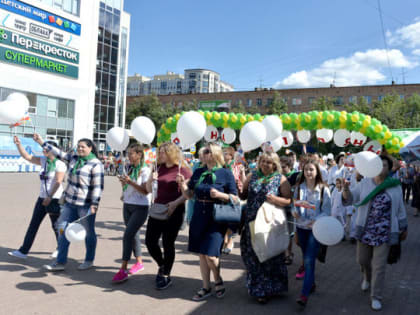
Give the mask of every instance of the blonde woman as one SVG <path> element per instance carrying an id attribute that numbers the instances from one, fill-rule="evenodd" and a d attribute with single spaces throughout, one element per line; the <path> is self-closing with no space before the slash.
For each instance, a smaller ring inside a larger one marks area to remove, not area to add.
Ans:
<path id="1" fill-rule="evenodd" d="M 188 250 L 194 253 L 198 253 L 200 261 L 200 269 L 203 283 L 203 287 L 193 296 L 193 301 L 200 301 L 205 299 L 211 295 L 210 278 L 210 274 L 213 273 L 215 284 L 215 297 L 222 298 L 225 294 L 225 289 L 223 281 L 220 274 L 220 265 L 219 258 L 227 227 L 214 221 L 213 216 L 213 207 L 215 203 L 227 202 L 232 194 L 236 200 L 237 190 L 235 180 L 232 173 L 229 169 L 223 168 L 225 164 L 221 147 L 215 144 L 208 144 L 203 152 L 203 158 L 205 166 L 196 170 L 188 183 L 183 175 L 178 175 L 178 181 L 185 197 L 189 199 L 195 197 L 194 211 L 190 225 Z"/>
<path id="2" fill-rule="evenodd" d="M 185 199 L 180 190 L 176 181 L 177 175 L 180 174 L 188 180 L 191 176 L 191 171 L 185 163 L 182 157 L 182 153 L 174 143 L 164 143 L 158 149 L 158 167 L 149 178 L 146 185 L 147 192 L 151 193 L 153 189 L 153 182 L 157 180 L 157 194 L 154 203 L 166 205 L 167 209 L 167 219 L 159 219 L 149 216 L 146 234 L 146 245 L 150 254 L 157 263 L 159 268 L 156 278 L 156 289 L 161 290 L 168 288 L 172 283 L 170 274 L 175 258 L 175 241 L 184 220 L 185 206 Z M 159 245 L 160 238 L 162 238 L 163 254 Z"/>

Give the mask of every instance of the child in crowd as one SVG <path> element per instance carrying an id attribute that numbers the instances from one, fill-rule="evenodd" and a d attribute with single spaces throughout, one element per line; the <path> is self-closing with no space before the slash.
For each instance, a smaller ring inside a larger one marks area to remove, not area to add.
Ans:
<path id="1" fill-rule="evenodd" d="M 342 199 L 341 201 L 342 195 L 343 179 L 341 178 L 336 178 L 335 188 L 332 193 L 331 200 L 332 209 L 331 210 L 331 215 L 340 221 L 340 222 L 343 226 L 344 227 L 346 223 L 346 209 L 342 204 Z"/>

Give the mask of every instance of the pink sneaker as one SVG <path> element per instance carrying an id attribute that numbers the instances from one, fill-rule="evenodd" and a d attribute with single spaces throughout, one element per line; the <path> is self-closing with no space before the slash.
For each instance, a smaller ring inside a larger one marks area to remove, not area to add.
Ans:
<path id="1" fill-rule="evenodd" d="M 303 266 L 301 266 L 298 270 L 298 272 L 296 274 L 296 279 L 299 280 L 303 279 L 305 275 L 305 270 Z"/>
<path id="2" fill-rule="evenodd" d="M 134 274 L 138 272 L 139 271 L 144 270 L 144 265 L 141 263 L 138 262 L 132 266 L 129 271 L 129 274 Z"/>
<path id="3" fill-rule="evenodd" d="M 120 283 L 126 281 L 128 278 L 128 272 L 126 270 L 122 269 L 120 269 L 118 273 L 115 274 L 112 280 L 113 283 Z"/>

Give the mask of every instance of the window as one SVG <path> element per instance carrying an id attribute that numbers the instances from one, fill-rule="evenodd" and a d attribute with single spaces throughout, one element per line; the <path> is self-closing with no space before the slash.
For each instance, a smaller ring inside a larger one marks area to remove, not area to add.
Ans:
<path id="1" fill-rule="evenodd" d="M 191 79 L 195 79 L 196 77 L 196 73 L 189 73 L 189 78 Z"/>
<path id="2" fill-rule="evenodd" d="M 256 104 L 259 106 L 263 105 L 262 104 L 262 99 L 261 98 L 257 98 L 256 100 Z"/>
<path id="3" fill-rule="evenodd" d="M 363 96 L 363 97 L 367 103 L 367 104 L 371 104 L 372 97 L 370 96 Z"/>
<path id="4" fill-rule="evenodd" d="M 309 105 L 311 105 L 315 103 L 315 97 L 308 97 L 308 101 Z"/>
<path id="5" fill-rule="evenodd" d="M 302 103 L 302 98 L 300 97 L 294 97 L 296 98 L 292 98 L 292 105 L 301 105 Z"/>
<path id="6" fill-rule="evenodd" d="M 59 99 L 58 104 L 58 117 L 61 118 L 66 118 L 67 116 L 67 101 L 63 99 Z"/>
<path id="7" fill-rule="evenodd" d="M 48 98 L 48 109 L 47 116 L 50 117 L 57 117 L 57 99 L 52 98 Z"/>
<path id="8" fill-rule="evenodd" d="M 252 106 L 252 99 L 247 99 L 247 106 L 250 106 L 248 107 Z"/>
<path id="9" fill-rule="evenodd" d="M 343 97 L 341 96 L 339 96 L 335 98 L 334 101 L 334 105 L 343 105 L 344 103 Z"/>
<path id="10" fill-rule="evenodd" d="M 384 95 L 378 95 L 378 101 L 382 101 L 384 99 Z"/>
<path id="11" fill-rule="evenodd" d="M 162 81 L 160 85 L 160 88 L 166 90 L 167 88 L 167 81 Z"/>
<path id="12" fill-rule="evenodd" d="M 357 104 L 357 96 L 350 96 L 349 99 L 349 103 Z"/>
<path id="13" fill-rule="evenodd" d="M 268 106 L 272 104 L 274 100 L 273 98 L 267 98 L 266 101 L 266 105 Z"/>
<path id="14" fill-rule="evenodd" d="M 403 94 L 399 95 L 399 97 L 402 101 L 405 97 L 405 95 L 401 95 Z"/>
<path id="15" fill-rule="evenodd" d="M 203 81 L 202 84 L 202 86 L 208 88 L 209 85 L 208 81 Z"/>

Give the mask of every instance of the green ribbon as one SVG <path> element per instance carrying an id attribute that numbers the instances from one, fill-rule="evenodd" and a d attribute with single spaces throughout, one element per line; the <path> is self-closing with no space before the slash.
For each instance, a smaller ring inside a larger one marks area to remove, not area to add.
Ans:
<path id="1" fill-rule="evenodd" d="M 361 203 L 355 205 L 357 208 L 366 204 L 378 194 L 383 191 L 389 188 L 394 187 L 395 187 L 401 184 L 399 180 L 389 177 L 387 177 L 382 183 L 375 188 L 372 192 L 367 195 Z"/>
<path id="2" fill-rule="evenodd" d="M 271 178 L 278 174 L 278 172 L 274 172 L 269 175 L 265 176 L 259 169 L 257 172 L 258 181 L 257 179 L 257 183 L 259 184 L 268 182 Z"/>
<path id="3" fill-rule="evenodd" d="M 293 168 L 291 171 L 286 174 L 286 177 L 288 177 L 292 175 L 296 172 Z"/>
<path id="4" fill-rule="evenodd" d="M 148 165 L 145 163 L 141 164 L 140 162 L 137 166 L 132 166 L 131 171 L 129 175 L 130 179 L 136 182 L 137 182 L 139 172 L 142 167 L 146 167 Z M 123 187 L 123 191 L 124 191 L 128 188 L 128 184 L 125 184 Z"/>
<path id="5" fill-rule="evenodd" d="M 233 159 L 228 165 L 227 163 L 227 167 L 232 171 L 232 166 L 234 163 Z"/>
<path id="6" fill-rule="evenodd" d="M 215 183 L 216 179 L 215 171 L 216 171 L 222 168 L 213 167 L 211 170 L 204 171 L 200 176 L 200 177 L 196 185 L 194 186 L 196 187 L 201 184 L 208 175 L 211 175 L 213 185 Z"/>
<path id="7" fill-rule="evenodd" d="M 51 161 L 48 157 L 46 160 L 46 173 L 55 171 L 56 167 L 56 164 L 57 158 L 55 158 Z"/>
<path id="8" fill-rule="evenodd" d="M 97 157 L 91 152 L 92 153 L 88 153 L 90 154 L 84 157 L 78 156 L 78 158 L 74 167 L 72 171 L 72 174 L 75 175 L 78 169 L 83 167 L 86 163 L 86 162 L 95 158 Z"/>

